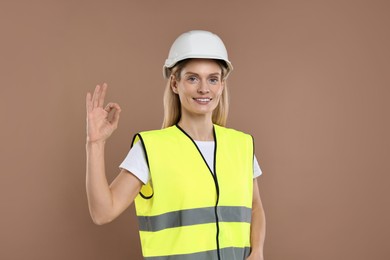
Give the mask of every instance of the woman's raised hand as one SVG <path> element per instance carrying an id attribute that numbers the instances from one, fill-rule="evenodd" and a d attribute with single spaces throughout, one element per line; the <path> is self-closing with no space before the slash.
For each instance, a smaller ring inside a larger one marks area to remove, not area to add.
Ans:
<path id="1" fill-rule="evenodd" d="M 105 142 L 111 135 L 118 125 L 119 119 L 119 115 L 121 111 L 120 106 L 116 103 L 109 103 L 104 107 L 103 107 L 108 85 L 105 83 L 101 86 L 97 85 L 92 96 L 88 91 L 86 98 L 87 122 L 87 142 L 91 143 L 94 142 Z"/>

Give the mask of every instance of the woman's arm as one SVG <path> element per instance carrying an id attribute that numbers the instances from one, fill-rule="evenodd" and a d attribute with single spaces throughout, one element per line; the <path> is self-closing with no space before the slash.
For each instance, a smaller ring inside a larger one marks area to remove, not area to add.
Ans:
<path id="1" fill-rule="evenodd" d="M 257 181 L 255 178 L 253 181 L 253 194 L 252 211 L 251 234 L 251 253 L 247 260 L 264 260 L 263 251 L 265 237 L 266 223 L 264 210 L 262 204 L 258 187 Z"/>
<path id="2" fill-rule="evenodd" d="M 104 158 L 104 144 L 96 143 L 87 143 L 87 160 L 86 183 L 86 187 L 90 214 L 94 223 L 98 225 L 109 223 L 117 217 L 132 203 L 139 192 L 142 185 L 142 182 L 132 174 L 125 170 L 121 170 L 119 174 L 109 186 L 107 180 L 105 173 Z"/>
<path id="3" fill-rule="evenodd" d="M 104 83 L 102 87 L 98 85 L 95 90 L 93 96 L 89 92 L 86 97 L 87 115 L 87 136 L 86 151 L 87 155 L 86 176 L 86 188 L 90 213 L 94 223 L 99 225 L 107 223 L 113 220 L 131 204 L 142 186 L 142 182 L 136 177 L 125 170 L 122 170 L 110 186 L 108 183 L 105 172 L 105 163 L 104 152 L 106 140 L 108 139 L 118 126 L 120 109 L 119 105 L 114 103 L 110 103 L 103 109 L 104 100 L 107 89 L 107 85 Z M 113 113 L 112 119 L 109 120 L 109 113 Z"/>

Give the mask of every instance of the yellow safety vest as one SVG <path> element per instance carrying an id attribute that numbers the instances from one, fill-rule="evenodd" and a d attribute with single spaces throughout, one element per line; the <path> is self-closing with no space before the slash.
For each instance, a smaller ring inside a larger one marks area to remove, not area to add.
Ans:
<path id="1" fill-rule="evenodd" d="M 148 184 L 143 186 L 140 193 L 135 200 L 136 211 L 139 223 L 141 244 L 144 257 L 149 260 L 239 260 L 246 259 L 250 252 L 250 233 L 253 181 L 253 141 L 251 136 L 235 130 L 214 125 L 215 150 L 214 155 L 214 175 L 211 171 L 195 143 L 188 134 L 177 125 L 165 129 L 142 132 L 134 136 L 133 144 L 140 140 L 143 144 L 150 172 L 151 180 Z"/>

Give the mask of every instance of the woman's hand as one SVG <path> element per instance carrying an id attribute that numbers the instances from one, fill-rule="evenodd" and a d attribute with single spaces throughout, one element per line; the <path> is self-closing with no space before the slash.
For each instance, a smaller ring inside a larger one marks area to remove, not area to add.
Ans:
<path id="1" fill-rule="evenodd" d="M 119 119 L 119 115 L 121 111 L 120 106 L 116 103 L 108 103 L 103 109 L 104 101 L 107 89 L 107 84 L 105 83 L 101 86 L 97 85 L 93 94 L 87 93 L 86 99 L 87 119 L 87 143 L 100 142 L 105 142 L 111 135 L 118 126 Z"/>

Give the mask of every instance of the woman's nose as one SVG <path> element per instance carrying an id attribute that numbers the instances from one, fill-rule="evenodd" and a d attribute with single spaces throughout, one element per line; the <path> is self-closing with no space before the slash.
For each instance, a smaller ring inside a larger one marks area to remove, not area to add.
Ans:
<path id="1" fill-rule="evenodd" d="M 202 94 L 206 94 L 210 92 L 209 86 L 208 86 L 207 82 L 203 82 L 203 81 L 199 84 L 198 91 L 197 89 L 198 93 Z"/>

